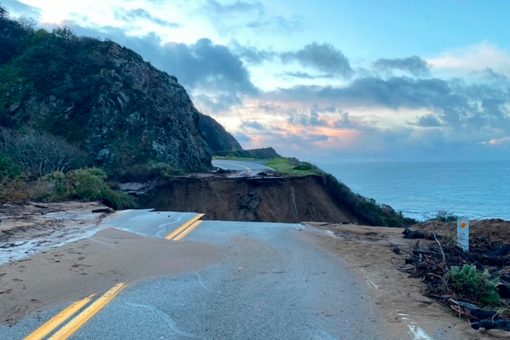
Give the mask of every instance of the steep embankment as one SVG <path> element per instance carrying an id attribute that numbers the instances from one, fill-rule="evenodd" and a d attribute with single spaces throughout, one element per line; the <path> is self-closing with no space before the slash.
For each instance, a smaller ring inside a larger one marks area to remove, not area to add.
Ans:
<path id="1" fill-rule="evenodd" d="M 235 178 L 217 177 L 193 178 L 187 177 L 175 178 L 159 184 L 140 198 L 143 206 L 162 210 L 181 211 L 196 211 L 206 213 L 208 219 L 251 221 L 286 222 L 317 221 L 377 225 L 400 226 L 406 221 L 390 207 L 381 207 L 372 202 L 352 193 L 348 188 L 329 175 L 317 176 L 313 175 L 297 177 L 247 177 Z"/>
<path id="2" fill-rule="evenodd" d="M 178 82 L 176 78 L 156 69 L 134 52 L 113 42 L 75 36 L 65 28 L 49 32 L 42 29 L 36 31 L 28 26 L 0 15 L 0 98 L 0 127 L 16 130 L 36 129 L 58 136 L 87 153 L 94 164 L 110 168 L 124 168 L 149 162 L 162 162 L 186 171 L 198 171 L 210 168 L 211 153 L 220 147 L 222 151 L 241 148 L 236 140 L 211 118 L 201 115 L 195 108 L 184 88 Z"/>

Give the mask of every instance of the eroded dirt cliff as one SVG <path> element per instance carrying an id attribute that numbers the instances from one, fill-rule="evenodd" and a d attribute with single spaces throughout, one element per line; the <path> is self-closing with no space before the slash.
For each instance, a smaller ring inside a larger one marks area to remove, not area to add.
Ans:
<path id="1" fill-rule="evenodd" d="M 239 177 L 235 178 L 216 176 L 207 177 L 186 177 L 174 178 L 157 185 L 151 190 L 145 193 L 140 199 L 142 206 L 160 210 L 181 211 L 193 211 L 207 213 L 206 219 L 279 222 L 319 221 L 345 223 L 359 223 L 377 225 L 391 225 L 393 219 L 398 219 L 399 215 L 388 207 L 380 207 L 376 205 L 362 206 L 367 201 L 358 201 L 360 196 L 354 194 L 340 183 L 331 183 L 331 179 L 327 176 L 277 177 Z M 366 213 L 378 214 L 379 219 L 370 219 Z"/>

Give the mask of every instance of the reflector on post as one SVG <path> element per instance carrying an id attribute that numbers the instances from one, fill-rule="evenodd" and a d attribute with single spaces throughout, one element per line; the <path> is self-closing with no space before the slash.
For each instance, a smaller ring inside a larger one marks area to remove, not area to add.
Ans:
<path id="1" fill-rule="evenodd" d="M 459 247 L 463 249 L 463 251 L 468 252 L 469 250 L 469 219 L 466 217 L 459 217 L 457 221 L 457 243 Z"/>

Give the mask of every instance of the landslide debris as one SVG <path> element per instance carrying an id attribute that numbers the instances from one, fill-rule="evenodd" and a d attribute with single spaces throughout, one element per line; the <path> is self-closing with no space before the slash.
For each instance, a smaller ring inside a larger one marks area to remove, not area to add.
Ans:
<path id="1" fill-rule="evenodd" d="M 418 240 L 408 249 L 395 248 L 394 252 L 404 254 L 405 262 L 400 268 L 414 277 L 421 278 L 426 285 L 425 294 L 449 306 L 454 312 L 458 316 L 469 320 L 473 328 L 497 329 L 510 330 L 510 222 L 497 219 L 475 221 L 471 222 L 470 252 L 465 252 L 457 245 L 455 237 L 455 222 L 431 220 L 404 230 L 404 237 Z"/>

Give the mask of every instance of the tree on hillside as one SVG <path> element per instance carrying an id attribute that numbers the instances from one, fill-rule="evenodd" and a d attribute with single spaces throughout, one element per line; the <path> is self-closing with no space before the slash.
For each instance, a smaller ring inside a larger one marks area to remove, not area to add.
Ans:
<path id="1" fill-rule="evenodd" d="M 6 17 L 8 14 L 7 10 L 3 7 L 0 4 L 0 18 Z"/>

